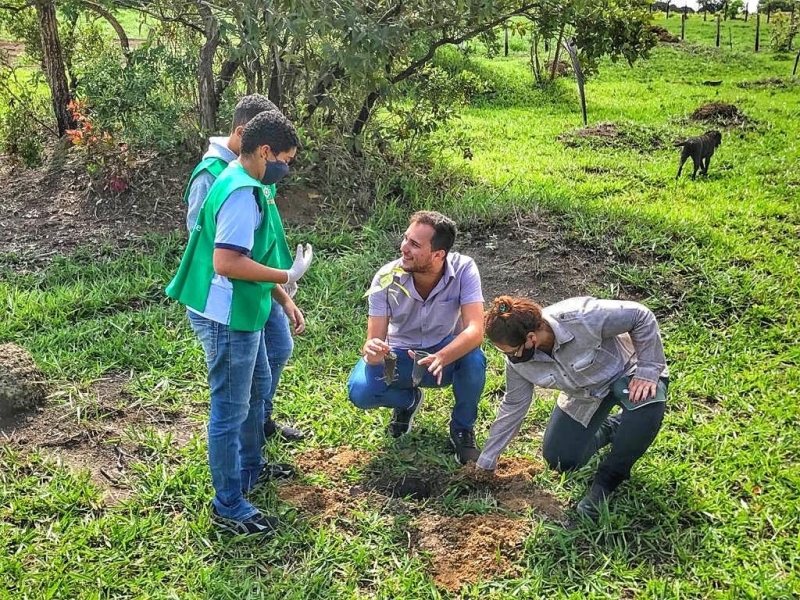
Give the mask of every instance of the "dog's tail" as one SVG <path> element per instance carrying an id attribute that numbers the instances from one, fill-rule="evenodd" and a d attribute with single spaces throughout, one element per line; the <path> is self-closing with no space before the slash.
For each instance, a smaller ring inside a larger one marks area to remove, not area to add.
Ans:
<path id="1" fill-rule="evenodd" d="M 682 140 L 684 141 L 677 142 L 672 145 L 675 147 L 680 147 L 685 146 L 688 142 L 688 140 Z"/>

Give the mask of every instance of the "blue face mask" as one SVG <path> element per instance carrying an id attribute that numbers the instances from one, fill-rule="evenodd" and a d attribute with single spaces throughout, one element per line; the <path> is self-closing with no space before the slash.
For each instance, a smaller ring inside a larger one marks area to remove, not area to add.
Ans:
<path id="1" fill-rule="evenodd" d="M 277 160 L 275 161 L 267 161 L 264 175 L 261 181 L 262 184 L 267 185 L 274 184 L 278 182 L 289 173 L 289 165 L 285 162 Z"/>

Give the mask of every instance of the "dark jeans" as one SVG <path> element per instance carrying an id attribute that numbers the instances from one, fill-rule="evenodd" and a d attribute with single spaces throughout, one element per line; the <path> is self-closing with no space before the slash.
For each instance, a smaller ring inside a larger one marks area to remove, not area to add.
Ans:
<path id="1" fill-rule="evenodd" d="M 666 402 L 655 402 L 632 411 L 623 408 L 619 416 L 619 424 L 609 453 L 600 464 L 594 481 L 611 490 L 630 477 L 631 468 L 652 444 L 661 426 L 666 406 Z M 597 432 L 617 401 L 610 393 L 600 405 L 586 428 L 555 405 L 543 438 L 543 456 L 551 468 L 561 471 L 570 471 L 585 465 L 598 450 L 603 436 Z M 668 387 L 668 379 L 662 378 L 662 382 Z"/>

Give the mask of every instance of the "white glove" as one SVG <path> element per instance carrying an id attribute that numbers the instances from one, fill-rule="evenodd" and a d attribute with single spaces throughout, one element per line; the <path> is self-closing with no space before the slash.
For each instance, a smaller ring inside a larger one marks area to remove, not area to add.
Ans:
<path id="1" fill-rule="evenodd" d="M 297 292 L 298 287 L 296 283 L 288 283 L 282 285 L 284 290 L 290 298 L 294 298 Z"/>
<path id="2" fill-rule="evenodd" d="M 305 273 L 308 269 L 313 259 L 313 250 L 311 244 L 306 244 L 305 249 L 304 249 L 302 244 L 298 244 L 295 258 L 292 267 L 287 272 L 288 279 L 286 283 L 291 284 L 297 282 Z"/>

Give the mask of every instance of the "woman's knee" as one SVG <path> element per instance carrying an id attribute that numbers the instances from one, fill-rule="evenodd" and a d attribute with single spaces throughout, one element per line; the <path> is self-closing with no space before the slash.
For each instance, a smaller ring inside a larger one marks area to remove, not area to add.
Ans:
<path id="1" fill-rule="evenodd" d="M 583 465 L 580 458 L 567 451 L 563 447 L 559 447 L 555 444 L 545 444 L 542 449 L 543 457 L 550 469 L 560 472 L 567 472 L 575 470 Z"/>

